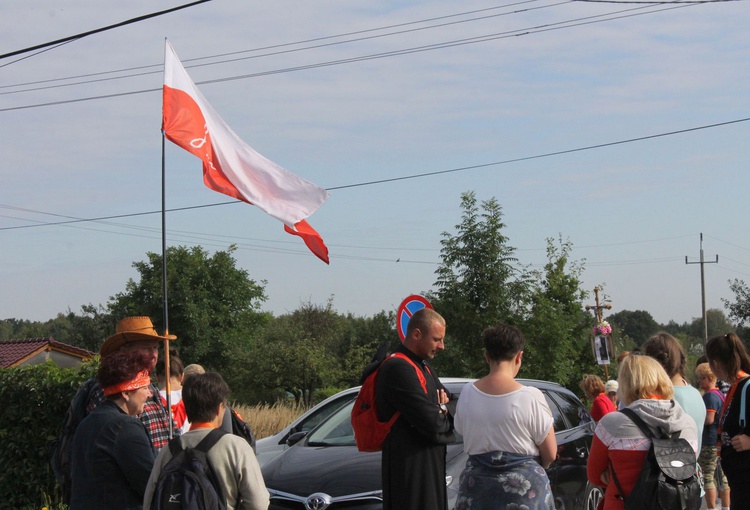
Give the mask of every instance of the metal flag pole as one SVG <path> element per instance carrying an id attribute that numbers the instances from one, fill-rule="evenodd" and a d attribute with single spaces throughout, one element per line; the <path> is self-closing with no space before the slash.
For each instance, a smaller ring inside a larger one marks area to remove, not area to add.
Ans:
<path id="1" fill-rule="evenodd" d="M 168 418 L 169 439 L 173 439 L 173 427 L 171 399 L 170 362 L 169 341 L 167 338 L 169 334 L 168 311 L 167 276 L 167 254 L 166 231 L 166 182 L 165 159 L 165 133 L 162 125 L 161 162 L 161 197 L 162 207 L 161 211 L 162 227 L 162 284 L 163 306 L 164 346 L 165 384 L 167 414 Z M 166 37 L 165 39 L 165 64 L 166 62 Z"/>

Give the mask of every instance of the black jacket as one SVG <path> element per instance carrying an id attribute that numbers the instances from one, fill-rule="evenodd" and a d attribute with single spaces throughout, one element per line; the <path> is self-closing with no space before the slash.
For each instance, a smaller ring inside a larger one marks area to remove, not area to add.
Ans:
<path id="1" fill-rule="evenodd" d="M 136 418 L 128 415 L 114 402 L 106 400 L 87 416 L 77 428 L 73 442 L 72 465 L 71 471 L 72 483 L 70 510 L 125 510 L 142 509 L 143 499 L 146 487 L 155 459 L 155 453 L 143 424 Z"/>

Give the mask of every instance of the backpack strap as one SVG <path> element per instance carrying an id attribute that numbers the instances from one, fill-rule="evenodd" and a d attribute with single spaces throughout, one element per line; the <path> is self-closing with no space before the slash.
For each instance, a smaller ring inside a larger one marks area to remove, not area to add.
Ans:
<path id="1" fill-rule="evenodd" d="M 219 428 L 216 428 L 211 430 L 195 447 L 194 449 L 207 453 L 227 432 Z M 169 450 L 173 457 L 174 457 L 184 450 L 181 439 L 179 436 L 169 441 Z"/>
<path id="2" fill-rule="evenodd" d="M 196 445 L 195 449 L 207 453 L 227 432 L 224 430 L 219 428 L 215 428 L 204 438 Z"/>
<path id="3" fill-rule="evenodd" d="M 635 423 L 645 436 L 651 439 L 656 438 L 656 436 L 651 429 L 636 412 L 629 408 L 623 408 L 618 411 L 621 412 L 627 416 Z"/>
<path id="4" fill-rule="evenodd" d="M 624 493 L 617 477 L 614 468 L 610 462 L 609 467 L 611 477 L 617 489 L 618 493 L 615 498 L 620 500 L 624 502 L 626 499 Z"/>
<path id="5" fill-rule="evenodd" d="M 709 390 L 709 393 L 713 393 L 717 395 L 720 399 L 722 403 L 723 404 L 725 400 L 725 396 L 721 391 L 716 388 L 711 388 L 713 389 Z"/>
<path id="6" fill-rule="evenodd" d="M 739 423 L 740 429 L 740 433 L 743 434 L 745 433 L 746 425 L 746 400 L 747 400 L 746 396 L 748 388 L 750 385 L 750 381 L 746 377 L 746 382 L 741 392 L 740 403 Z"/>
<path id="7" fill-rule="evenodd" d="M 398 358 L 407 361 L 414 368 L 417 375 L 422 388 L 426 394 L 428 392 L 426 384 L 426 380 L 424 374 L 421 369 L 417 366 L 415 362 L 406 355 L 400 352 L 396 352 L 391 355 L 390 358 Z M 432 375 L 431 370 L 430 373 Z"/>

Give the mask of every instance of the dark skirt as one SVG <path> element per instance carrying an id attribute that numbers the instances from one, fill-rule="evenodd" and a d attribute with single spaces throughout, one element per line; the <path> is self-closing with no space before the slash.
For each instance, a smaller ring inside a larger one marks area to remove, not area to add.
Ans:
<path id="1" fill-rule="evenodd" d="M 460 477 L 458 497 L 455 510 L 554 510 L 554 501 L 548 476 L 535 457 L 505 452 L 490 452 L 482 454 L 469 456 L 465 468 Z"/>

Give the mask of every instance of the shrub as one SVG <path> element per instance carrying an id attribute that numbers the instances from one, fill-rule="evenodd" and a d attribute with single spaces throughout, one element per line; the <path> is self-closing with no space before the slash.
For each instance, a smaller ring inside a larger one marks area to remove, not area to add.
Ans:
<path id="1" fill-rule="evenodd" d="M 49 462 L 51 453 L 50 444 L 58 435 L 66 411 L 73 396 L 82 382 L 95 374 L 98 362 L 86 363 L 78 369 L 61 369 L 49 361 L 44 364 L 5 369 L 0 370 L 0 439 L 2 446 L 0 453 L 0 499 L 4 508 L 59 508 L 57 487 Z"/>

